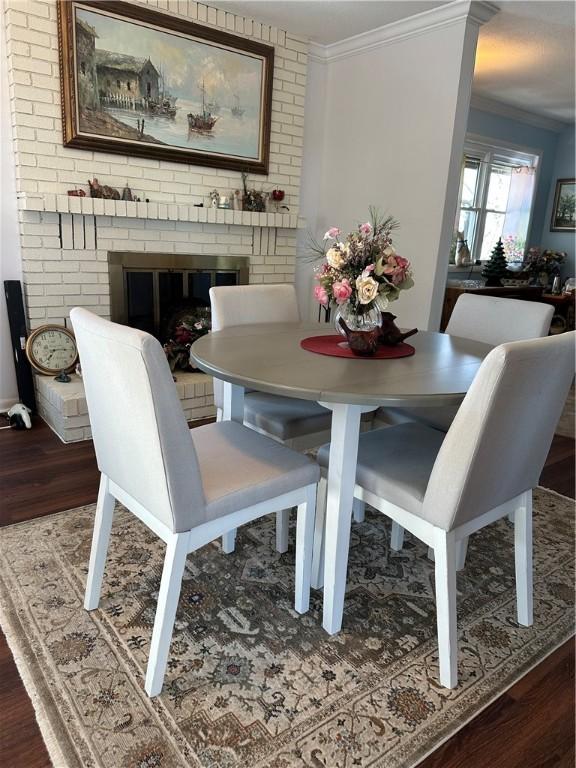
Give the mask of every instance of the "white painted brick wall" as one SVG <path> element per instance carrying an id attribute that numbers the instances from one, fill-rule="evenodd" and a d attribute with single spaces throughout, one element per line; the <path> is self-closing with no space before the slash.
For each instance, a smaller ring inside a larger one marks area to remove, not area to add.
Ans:
<path id="1" fill-rule="evenodd" d="M 107 201 L 97 201 L 96 215 L 82 216 L 82 200 L 70 197 L 72 213 L 19 211 L 25 294 L 31 328 L 47 322 L 64 323 L 72 306 L 82 305 L 103 316 L 110 315 L 107 251 L 130 250 L 178 253 L 249 255 L 251 283 L 294 282 L 296 239 L 295 230 L 134 218 L 138 207 L 122 210 L 122 216 L 109 216 Z M 127 182 L 137 195 L 156 203 L 159 217 L 165 216 L 170 206 L 207 202 L 207 194 L 216 187 L 223 193 L 242 187 L 239 172 L 67 148 L 62 143 L 56 0 L 2 0 L 1 11 L 5 13 L 11 108 L 18 193 L 48 195 L 65 194 L 67 190 L 79 186 L 86 188 L 88 178 L 99 177 L 101 182 L 121 189 Z M 266 190 L 283 187 L 291 213 L 298 213 L 306 75 L 307 42 L 279 29 L 190 0 L 139 0 L 164 11 L 275 45 L 275 54 L 269 176 L 252 175 L 251 183 Z"/>
<path id="2" fill-rule="evenodd" d="M 224 193 L 241 187 L 240 174 L 233 171 L 66 148 L 62 146 L 56 5 L 56 0 L 3 0 L 6 24 L 12 123 L 17 161 L 17 192 L 65 194 L 68 189 L 87 186 L 87 180 L 95 175 L 112 186 L 122 188 L 127 182 L 138 196 L 163 203 L 194 203 L 207 200 L 207 194 L 215 187 Z M 272 140 L 269 176 L 252 176 L 252 183 L 267 190 L 280 186 L 286 190 L 286 203 L 295 214 L 298 208 L 300 177 L 299 164 L 289 158 L 301 159 L 303 128 L 303 105 L 305 96 L 307 47 L 306 42 L 281 30 L 201 4 L 176 0 L 139 0 L 152 7 L 274 45 L 275 51 L 272 115 Z"/>
<path id="3" fill-rule="evenodd" d="M 132 251 L 250 256 L 250 282 L 294 282 L 296 239 L 294 230 L 230 225 L 155 220 L 105 216 L 83 216 L 75 214 L 20 211 L 20 220 L 25 294 L 31 328 L 47 322 L 63 323 L 73 306 L 84 306 L 103 316 L 110 316 L 108 251 Z"/>

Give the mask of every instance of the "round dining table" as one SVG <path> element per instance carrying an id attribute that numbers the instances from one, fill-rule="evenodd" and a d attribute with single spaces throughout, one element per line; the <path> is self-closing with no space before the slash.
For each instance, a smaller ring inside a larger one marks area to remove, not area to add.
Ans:
<path id="1" fill-rule="evenodd" d="M 492 347 L 482 343 L 441 333 L 420 331 L 408 340 L 415 350 L 413 356 L 391 359 L 333 357 L 306 351 L 299 343 L 307 337 L 326 334 L 326 324 L 311 323 L 269 324 L 236 326 L 208 334 L 192 344 L 191 359 L 198 368 L 224 382 L 223 418 L 243 422 L 245 388 L 277 395 L 316 401 L 332 411 L 324 544 L 324 583 L 323 628 L 332 635 L 341 629 L 346 582 L 346 569 L 337 567 L 338 563 L 347 562 L 361 416 L 382 406 L 400 407 L 456 406 L 461 403 L 483 360 Z"/>

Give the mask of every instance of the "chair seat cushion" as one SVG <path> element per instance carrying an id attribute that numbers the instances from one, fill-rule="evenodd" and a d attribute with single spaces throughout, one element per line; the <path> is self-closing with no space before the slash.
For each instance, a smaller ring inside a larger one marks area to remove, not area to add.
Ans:
<path id="1" fill-rule="evenodd" d="M 207 508 L 207 520 L 213 519 L 253 505 L 318 481 L 320 468 L 308 456 L 296 452 L 238 423 L 226 421 L 193 428 L 191 434 L 198 459 Z"/>
<path id="2" fill-rule="evenodd" d="M 329 431 L 331 426 L 331 411 L 323 407 L 316 402 L 252 391 L 245 394 L 245 405 L 244 418 L 245 422 L 283 441 L 320 432 Z"/>
<path id="3" fill-rule="evenodd" d="M 416 515 L 421 515 L 422 504 L 432 469 L 445 435 L 439 431 L 416 423 L 408 423 L 375 430 L 360 435 L 357 466 L 356 483 L 368 491 Z M 329 455 L 329 443 L 320 449 L 317 459 L 321 467 L 327 467 Z"/>
<path id="4" fill-rule="evenodd" d="M 442 431 L 447 432 L 458 410 L 458 406 L 443 406 L 445 407 L 395 408 L 380 408 L 376 413 L 376 418 L 390 424 L 400 424 L 410 422 L 416 422 Z"/>

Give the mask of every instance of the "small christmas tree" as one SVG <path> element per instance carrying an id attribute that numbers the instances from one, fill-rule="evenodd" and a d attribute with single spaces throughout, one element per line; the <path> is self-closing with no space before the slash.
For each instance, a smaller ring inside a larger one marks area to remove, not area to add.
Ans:
<path id="1" fill-rule="evenodd" d="M 486 278 L 486 287 L 498 287 L 502 286 L 501 280 L 507 276 L 508 271 L 504 248 L 501 238 L 500 237 L 493 250 L 490 258 L 482 270 L 482 276 Z"/>

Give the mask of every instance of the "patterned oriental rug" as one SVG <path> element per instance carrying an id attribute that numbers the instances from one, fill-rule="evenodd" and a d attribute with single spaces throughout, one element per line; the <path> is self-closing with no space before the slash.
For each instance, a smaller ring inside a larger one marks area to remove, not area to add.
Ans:
<path id="1" fill-rule="evenodd" d="M 573 633 L 573 501 L 541 488 L 535 492 L 535 626 L 528 629 L 516 625 L 512 526 L 506 519 L 471 537 L 466 570 L 458 575 L 460 658 L 460 686 L 451 692 L 438 685 L 433 572 L 425 547 L 407 534 L 404 551 L 395 554 L 388 548 L 389 526 L 381 516 L 368 512 L 365 523 L 353 524 L 347 598 L 342 632 L 331 638 L 321 629 L 321 593 L 313 592 L 312 610 L 303 617 L 293 612 L 293 554 L 278 555 L 274 550 L 273 517 L 240 531 L 236 553 L 225 557 L 214 543 L 188 559 L 163 695 L 152 701 L 143 693 L 143 681 L 164 551 L 162 543 L 123 508 L 116 513 L 100 609 L 89 614 L 82 607 L 93 520 L 93 505 L 0 529 L 0 600 L 2 625 L 31 698 L 55 768 L 172 768 L 183 766 L 214 768 L 333 768 L 414 766 Z"/>

